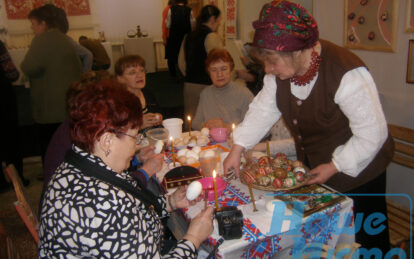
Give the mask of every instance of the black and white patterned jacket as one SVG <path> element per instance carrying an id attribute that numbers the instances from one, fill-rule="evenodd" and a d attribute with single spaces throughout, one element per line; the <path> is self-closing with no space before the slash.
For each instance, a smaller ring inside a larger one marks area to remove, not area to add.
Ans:
<path id="1" fill-rule="evenodd" d="M 160 247 L 162 228 L 160 219 L 154 210 L 148 210 L 140 200 L 118 188 L 102 181 L 82 174 L 79 169 L 64 161 L 58 168 L 56 173 L 50 181 L 42 203 L 39 234 L 39 258 L 160 258 Z M 182 240 L 163 258 L 197 258 L 195 246 L 189 241 Z M 85 152 L 74 146 L 73 150 L 93 162 L 98 166 L 105 168 L 108 172 L 124 179 L 136 186 L 135 180 L 125 172 L 118 174 L 105 165 L 101 159 Z M 165 196 L 160 196 L 158 199 L 163 208 L 163 217 L 168 215 Z"/>

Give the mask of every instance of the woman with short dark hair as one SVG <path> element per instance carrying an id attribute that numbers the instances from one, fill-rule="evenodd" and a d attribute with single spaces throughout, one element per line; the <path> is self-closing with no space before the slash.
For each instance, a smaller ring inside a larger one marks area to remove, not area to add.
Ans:
<path id="1" fill-rule="evenodd" d="M 125 55 L 117 60 L 115 64 L 115 76 L 118 81 L 126 86 L 128 90 L 139 98 L 142 106 L 143 114 L 143 122 L 142 129 L 146 128 L 160 125 L 163 117 L 160 113 L 157 113 L 159 109 L 158 105 L 154 97 L 148 91 L 144 93 L 144 89 L 146 85 L 146 81 L 145 60 L 141 56 L 137 55 Z"/>
<path id="2" fill-rule="evenodd" d="M 40 152 L 43 159 L 48 144 L 53 134 L 62 121 L 64 121 L 67 115 L 65 102 L 66 94 L 69 84 L 79 79 L 81 72 L 81 63 L 72 44 L 66 35 L 59 31 L 57 27 L 55 7 L 52 5 L 45 5 L 31 11 L 28 17 L 32 25 L 31 27 L 35 35 L 24 59 L 21 65 L 22 72 L 30 79 L 30 89 L 33 118 L 39 129 L 40 139 Z"/>

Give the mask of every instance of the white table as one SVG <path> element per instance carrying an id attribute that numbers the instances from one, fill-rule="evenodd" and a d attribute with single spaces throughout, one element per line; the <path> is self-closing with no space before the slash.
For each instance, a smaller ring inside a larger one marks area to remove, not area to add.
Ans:
<path id="1" fill-rule="evenodd" d="M 279 227 L 278 223 L 283 216 L 274 218 L 272 213 L 266 210 L 266 202 L 274 199 L 270 192 L 254 189 L 253 191 L 258 211 L 254 213 L 248 188 L 237 179 L 229 182 L 223 194 L 219 199 L 220 206 L 234 206 L 242 211 L 244 220 L 243 236 L 239 239 L 225 241 L 218 247 L 218 255 L 222 258 L 287 258 L 293 253 L 301 254 L 303 249 L 312 245 L 327 249 L 329 253 L 334 253 L 335 248 L 351 248 L 355 241 L 354 224 L 343 224 L 353 222 L 353 200 L 347 197 L 340 202 L 308 216 L 301 218 L 296 226 L 290 226 L 286 220 Z M 178 239 L 184 236 L 189 221 L 197 215 L 204 207 L 204 200 L 189 208 L 172 214 L 171 218 L 172 222 L 169 226 Z M 219 239 L 217 225 L 215 231 L 202 246 L 208 251 L 212 249 Z M 168 169 L 166 169 L 156 175 L 161 180 Z M 168 151 L 168 163 L 171 155 Z M 214 206 L 214 202 L 209 202 L 210 206 Z M 227 147 L 227 142 L 220 145 Z M 295 230 L 294 234 L 287 230 Z"/>
<path id="2" fill-rule="evenodd" d="M 352 199 L 348 198 L 337 204 L 303 218 L 301 223 L 294 227 L 291 220 L 289 225 L 288 221 L 284 221 L 279 230 L 275 229 L 271 230 L 271 226 L 276 226 L 280 219 L 267 211 L 265 207 L 266 201 L 273 199 L 268 192 L 257 190 L 253 190 L 256 201 L 256 205 L 259 211 L 254 213 L 248 188 L 238 180 L 232 180 L 225 191 L 224 196 L 219 199 L 220 206 L 235 206 L 242 211 L 244 220 L 243 235 L 240 239 L 230 240 L 226 240 L 218 247 L 218 255 L 222 258 L 272 258 L 273 255 L 277 258 L 286 258 L 293 254 L 303 254 L 309 246 L 315 246 L 327 249 L 332 253 L 337 246 L 351 247 L 354 242 L 353 225 L 347 225 L 346 229 L 352 233 L 350 234 L 341 231 L 340 227 L 344 225 L 344 219 L 351 220 L 353 213 L 353 203 Z M 199 213 L 204 207 L 204 202 L 202 201 L 185 210 L 183 214 L 188 221 Z M 203 242 L 210 250 L 220 237 L 215 229 L 214 233 L 208 238 L 208 242 Z M 294 231 L 294 233 L 287 232 L 287 230 Z M 338 230 L 339 234 L 334 232 Z"/>
<path id="3" fill-rule="evenodd" d="M 133 54 L 141 56 L 145 61 L 146 65 L 146 72 L 149 73 L 156 72 L 156 66 L 155 51 L 154 47 L 153 38 L 151 37 L 142 37 L 138 38 L 125 38 L 124 41 L 124 47 L 125 55 L 129 55 Z"/>

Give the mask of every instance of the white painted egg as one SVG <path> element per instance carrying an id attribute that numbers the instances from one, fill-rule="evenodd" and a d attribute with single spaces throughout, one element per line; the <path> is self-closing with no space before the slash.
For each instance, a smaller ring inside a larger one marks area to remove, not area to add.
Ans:
<path id="1" fill-rule="evenodd" d="M 177 152 L 177 157 L 186 156 L 186 155 L 189 150 L 185 148 L 180 150 Z"/>
<path id="2" fill-rule="evenodd" d="M 155 146 L 154 154 L 155 152 L 155 154 L 159 154 L 162 150 L 164 143 L 162 140 L 157 140 L 154 146 Z"/>
<path id="3" fill-rule="evenodd" d="M 184 156 L 180 156 L 176 159 L 182 164 L 186 164 L 187 162 L 187 158 Z"/>
<path id="4" fill-rule="evenodd" d="M 207 145 L 209 141 L 208 137 L 204 136 L 199 136 L 201 137 L 198 137 L 197 141 L 197 145 L 202 146 L 203 146 Z"/>
<path id="5" fill-rule="evenodd" d="M 188 164 L 193 164 L 199 161 L 193 157 L 187 157 L 186 162 L 186 164 L 190 165 Z"/>
<path id="6" fill-rule="evenodd" d="M 194 137 L 192 137 L 188 143 L 188 146 L 193 147 L 197 145 L 197 139 Z"/>
<path id="7" fill-rule="evenodd" d="M 192 151 L 198 154 L 201 152 L 201 147 L 200 146 L 196 146 L 192 148 Z"/>
<path id="8" fill-rule="evenodd" d="M 209 129 L 207 128 L 202 128 L 201 131 L 202 135 L 207 136 L 208 138 L 209 134 Z"/>
<path id="9" fill-rule="evenodd" d="M 202 184 L 198 181 L 195 181 L 191 182 L 187 189 L 186 194 L 186 196 L 187 200 L 191 201 L 195 199 L 201 194 L 202 190 Z"/>
<path id="10" fill-rule="evenodd" d="M 192 157 L 193 158 L 196 160 L 200 159 L 199 158 L 199 155 L 195 152 L 193 150 L 189 150 L 186 154 L 187 159 Z"/>
<path id="11" fill-rule="evenodd" d="M 200 153 L 201 157 L 206 158 L 211 157 L 215 157 L 215 153 L 214 150 L 208 149 L 206 150 L 204 150 L 201 154 Z"/>

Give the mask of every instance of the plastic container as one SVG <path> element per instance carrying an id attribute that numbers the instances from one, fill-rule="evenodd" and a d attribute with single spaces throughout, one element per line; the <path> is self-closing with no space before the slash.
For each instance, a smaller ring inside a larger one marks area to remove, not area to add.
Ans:
<path id="1" fill-rule="evenodd" d="M 214 201 L 215 197 L 214 196 L 214 192 L 213 177 L 205 177 L 198 180 L 202 185 L 204 191 L 208 191 L 208 201 Z M 216 177 L 217 190 L 217 194 L 219 198 L 220 197 L 225 189 L 227 184 L 225 180 L 219 177 Z"/>
<path id="2" fill-rule="evenodd" d="M 171 136 L 175 139 L 180 138 L 182 133 L 182 130 L 183 120 L 178 118 L 171 118 L 169 119 L 164 119 L 162 123 L 163 127 L 167 129 L 169 133 L 169 136 L 167 137 Z"/>
<path id="3" fill-rule="evenodd" d="M 169 134 L 168 130 L 164 128 L 155 128 L 147 131 L 146 134 L 149 144 L 149 145 L 153 145 L 155 144 L 157 140 L 161 140 L 165 143 L 163 144 L 168 144 L 168 140 Z"/>

